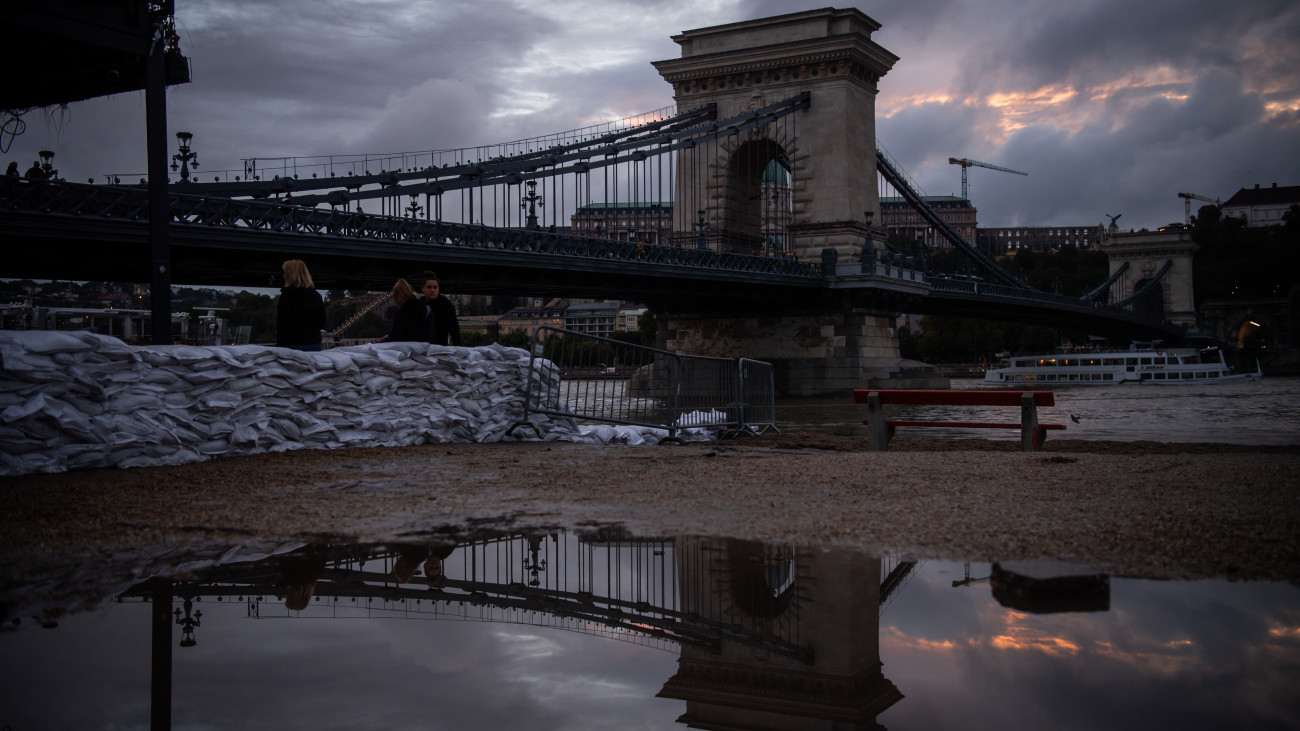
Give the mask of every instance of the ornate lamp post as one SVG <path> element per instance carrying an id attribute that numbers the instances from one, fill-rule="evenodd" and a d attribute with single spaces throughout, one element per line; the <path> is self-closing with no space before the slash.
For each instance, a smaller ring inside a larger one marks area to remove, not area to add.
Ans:
<path id="1" fill-rule="evenodd" d="M 874 215 L 874 211 L 865 211 L 864 215 L 867 232 L 862 249 L 860 253 L 860 269 L 862 273 L 871 274 L 875 274 L 876 260 L 876 252 L 872 230 Z"/>
<path id="2" fill-rule="evenodd" d="M 189 181 L 189 166 L 192 162 L 194 168 L 199 167 L 197 160 L 197 154 L 191 151 L 192 134 L 185 131 L 179 131 L 175 134 L 178 141 L 179 152 L 172 156 L 173 162 L 170 168 L 174 171 L 179 170 L 181 180 Z"/>
<path id="3" fill-rule="evenodd" d="M 192 612 L 192 599 L 186 598 L 183 603 L 184 611 L 184 617 L 180 608 L 174 609 L 175 623 L 182 627 L 182 641 L 178 644 L 182 647 L 192 647 L 197 644 L 194 634 L 194 629 L 199 627 L 202 614 L 201 610 Z"/>
<path id="4" fill-rule="evenodd" d="M 41 163 L 40 167 L 46 180 L 57 180 L 58 170 L 53 168 L 52 163 L 55 153 L 49 150 L 42 150 L 38 152 Z"/>
<path id="5" fill-rule="evenodd" d="M 419 215 L 423 208 L 413 196 L 405 209 L 409 218 L 418 218 Z"/>
<path id="6" fill-rule="evenodd" d="M 698 229 L 697 249 L 702 250 L 707 250 L 706 231 L 711 225 L 705 220 L 706 214 L 706 210 L 697 210 L 698 222 L 693 224 L 692 227 Z"/>
<path id="7" fill-rule="evenodd" d="M 525 224 L 525 228 L 529 230 L 539 230 L 539 225 L 537 215 L 537 209 L 544 206 L 544 199 L 542 195 L 536 193 L 536 187 L 537 183 L 534 179 L 526 182 L 527 188 L 527 194 L 523 196 L 520 205 L 521 209 L 525 210 L 527 215 Z"/>

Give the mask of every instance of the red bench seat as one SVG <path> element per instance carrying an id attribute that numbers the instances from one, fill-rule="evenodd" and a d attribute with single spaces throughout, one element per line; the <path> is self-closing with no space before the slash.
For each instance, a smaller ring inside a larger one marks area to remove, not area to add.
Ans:
<path id="1" fill-rule="evenodd" d="M 1042 446 L 1048 430 L 1065 430 L 1065 424 L 1039 424 L 1037 416 L 1037 406 L 1055 406 L 1054 393 L 1050 391 L 952 390 L 902 389 L 856 389 L 854 393 L 855 402 L 868 404 L 868 417 L 863 423 L 869 427 L 869 449 L 873 451 L 885 451 L 897 427 L 999 428 L 1021 429 L 1023 451 L 1034 451 Z M 1019 406 L 1021 410 L 1020 422 L 1013 423 L 886 420 L 883 408 L 887 405 L 1001 406 L 1010 407 Z"/>

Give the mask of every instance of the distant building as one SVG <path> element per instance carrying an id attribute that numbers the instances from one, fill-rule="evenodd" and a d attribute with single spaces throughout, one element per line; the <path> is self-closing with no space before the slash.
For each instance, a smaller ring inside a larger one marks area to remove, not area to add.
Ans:
<path id="1" fill-rule="evenodd" d="M 615 331 L 633 332 L 638 330 L 638 322 L 641 315 L 645 314 L 649 310 L 645 306 L 631 303 L 624 303 L 618 310 L 615 326 Z"/>
<path id="2" fill-rule="evenodd" d="M 882 219 L 880 223 L 890 234 L 900 236 L 909 242 L 919 242 L 934 248 L 950 247 L 950 243 L 939 234 L 922 215 L 901 197 L 886 196 L 880 198 Z M 944 222 L 968 241 L 975 241 L 977 228 L 977 211 L 966 198 L 952 196 L 926 196 L 922 199 Z"/>
<path id="3" fill-rule="evenodd" d="M 542 306 L 520 307 L 511 309 L 499 318 L 498 323 L 500 334 L 516 331 L 524 331 L 531 336 L 538 327 L 546 326 L 556 328 L 565 328 L 565 307 L 556 304 Z"/>
<path id="4" fill-rule="evenodd" d="M 463 316 L 457 317 L 461 333 L 475 333 L 487 335 L 494 338 L 498 337 L 500 333 L 500 317 L 488 315 L 482 316 Z"/>
<path id="5" fill-rule="evenodd" d="M 1284 225 L 1283 216 L 1293 205 L 1300 205 L 1300 186 L 1279 186 L 1274 182 L 1271 187 L 1262 188 L 1257 184 L 1251 189 L 1243 188 L 1222 204 L 1221 209 L 1223 216 L 1245 220 L 1247 227 L 1263 227 Z"/>
<path id="6" fill-rule="evenodd" d="M 1072 246 L 1081 250 L 1098 249 L 1105 232 L 1104 227 L 1099 225 L 1074 227 L 1048 226 L 989 228 L 977 228 L 977 245 L 980 250 L 992 256 L 1015 255 L 1018 251 L 1055 252 L 1066 246 Z"/>
<path id="7" fill-rule="evenodd" d="M 620 309 L 623 303 L 619 302 L 586 302 L 570 304 L 564 313 L 564 327 L 569 330 L 606 337 L 615 332 Z"/>
<path id="8" fill-rule="evenodd" d="M 653 244 L 665 242 L 672 231 L 672 202 L 645 202 L 636 204 L 594 203 L 579 207 L 571 218 L 571 232 L 576 235 Z"/>

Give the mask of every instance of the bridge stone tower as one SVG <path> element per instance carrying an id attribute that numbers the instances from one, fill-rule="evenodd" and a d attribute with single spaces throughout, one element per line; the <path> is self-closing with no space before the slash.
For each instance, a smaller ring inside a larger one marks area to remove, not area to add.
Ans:
<path id="1" fill-rule="evenodd" d="M 697 202 L 674 206 L 674 229 L 690 232 L 696 207 L 711 211 L 730 226 L 747 218 L 741 209 L 759 204 L 752 192 L 771 158 L 787 161 L 792 173 L 793 224 L 789 232 L 799 259 L 819 262 L 823 248 L 835 248 L 841 261 L 856 260 L 868 231 L 863 213 L 871 211 L 879 222 L 879 197 L 876 181 L 874 105 L 878 81 L 899 59 L 870 38 L 881 25 L 857 9 L 822 9 L 687 31 L 672 38 L 682 47 L 682 58 L 655 62 L 656 70 L 672 85 L 679 110 L 716 104 L 721 118 L 809 92 L 810 106 L 796 115 L 796 126 L 757 128 L 748 135 L 724 138 L 696 155 L 715 160 L 701 180 L 679 165 L 675 202 Z"/>
<path id="2" fill-rule="evenodd" d="M 746 541 L 688 538 L 676 540 L 674 552 L 683 612 L 713 625 L 734 628 L 712 649 L 683 643 L 677 671 L 664 685 L 658 696 L 686 701 L 686 711 L 677 721 L 692 728 L 768 731 L 778 729 L 880 729 L 875 718 L 904 697 L 883 672 L 879 643 L 881 560 L 863 555 L 831 554 Z"/>
<path id="3" fill-rule="evenodd" d="M 691 151 L 695 159 L 709 161 L 703 174 L 678 164 L 674 197 L 674 228 L 679 237 L 692 230 L 693 219 L 700 208 L 744 240 L 761 207 L 759 179 L 774 159 L 791 171 L 792 251 L 801 261 L 820 262 L 831 252 L 842 266 L 859 260 L 865 243 L 883 250 L 883 228 L 868 227 L 866 213 L 872 214 L 874 224 L 881 222 L 876 170 L 875 103 L 878 81 L 899 59 L 870 38 L 881 25 L 857 9 L 825 8 L 683 32 L 673 38 L 681 47 L 682 58 L 655 62 L 656 69 L 672 86 L 679 109 L 687 110 L 715 103 L 722 119 L 807 93 L 808 107 L 792 115 L 793 125 L 781 120 Z M 817 301 L 772 312 L 738 311 L 727 317 L 660 308 L 659 346 L 680 352 L 701 355 L 760 358 L 775 364 L 777 393 L 794 396 L 840 394 L 859 387 L 944 387 L 948 383 L 925 364 L 900 359 L 895 327 L 898 302 L 839 292 Z"/>
<path id="4" fill-rule="evenodd" d="M 1111 302 L 1126 298 L 1148 283 L 1167 261 L 1172 261 L 1172 266 L 1161 282 L 1156 285 L 1140 300 L 1134 303 L 1135 310 L 1157 316 L 1176 324 L 1194 326 L 1197 322 L 1193 286 L 1193 256 L 1198 247 L 1188 230 L 1151 232 L 1147 231 L 1121 233 L 1113 229 L 1099 246 L 1108 255 L 1110 275 L 1114 274 L 1127 261 L 1130 267 L 1112 287 Z"/>

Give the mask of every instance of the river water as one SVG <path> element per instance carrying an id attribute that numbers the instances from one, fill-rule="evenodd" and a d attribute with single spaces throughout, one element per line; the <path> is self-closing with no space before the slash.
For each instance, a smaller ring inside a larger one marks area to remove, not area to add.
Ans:
<path id="1" fill-rule="evenodd" d="M 0 694 L 0 724 L 13 729 L 147 728 L 151 728 L 518 729 L 830 728 L 953 729 L 1255 729 L 1300 727 L 1300 588 L 1283 584 L 1146 581 L 1077 573 L 1039 586 L 1017 582 L 1025 567 L 906 560 L 839 549 L 804 548 L 704 537 L 601 540 L 560 531 L 425 547 L 288 544 L 269 550 L 213 546 L 206 556 L 115 555 L 70 568 L 62 601 L 45 584 L 35 604 L 7 591 L 0 653 L 5 659 Z M 434 579 L 427 558 L 442 555 Z"/>
<path id="2" fill-rule="evenodd" d="M 1300 444 L 1300 378 L 1265 378 L 1259 381 L 1216 384 L 1068 386 L 1054 387 L 1056 406 L 1039 409 L 1039 422 L 1066 424 L 1067 431 L 1050 433 L 1050 439 L 1069 439 L 1270 445 Z M 777 400 L 777 426 L 783 431 L 797 430 L 865 435 L 863 423 L 865 407 L 854 403 L 850 394 L 843 398 L 785 399 Z M 893 413 L 908 420 L 1019 421 L 1015 410 L 965 407 L 901 407 Z M 897 436 L 954 437 L 1019 440 L 1017 430 L 985 429 L 901 428 Z M 991 386 L 981 379 L 953 379 L 953 389 L 983 389 Z"/>

